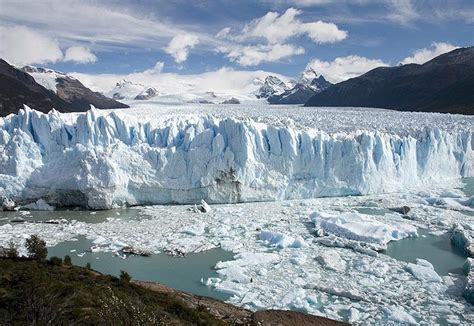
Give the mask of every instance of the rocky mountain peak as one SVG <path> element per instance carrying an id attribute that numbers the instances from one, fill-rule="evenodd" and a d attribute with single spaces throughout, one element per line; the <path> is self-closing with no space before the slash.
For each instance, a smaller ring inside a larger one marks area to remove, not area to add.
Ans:
<path id="1" fill-rule="evenodd" d="M 267 98 L 273 95 L 280 94 L 284 92 L 290 88 L 282 81 L 282 80 L 275 76 L 270 75 L 266 77 L 264 81 L 262 86 L 259 89 L 257 95 L 258 98 Z"/>

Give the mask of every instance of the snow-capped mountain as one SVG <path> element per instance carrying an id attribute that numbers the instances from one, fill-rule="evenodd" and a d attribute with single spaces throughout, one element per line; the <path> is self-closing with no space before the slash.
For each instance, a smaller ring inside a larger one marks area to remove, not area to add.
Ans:
<path id="1" fill-rule="evenodd" d="M 108 98 L 99 93 L 95 93 L 85 86 L 77 79 L 61 72 L 48 69 L 29 66 L 21 68 L 15 67 L 0 59 L 0 116 L 16 113 L 20 109 L 22 109 L 24 104 L 43 112 L 47 112 L 54 108 L 61 112 L 72 112 L 85 111 L 89 109 L 91 104 L 98 108 L 125 108 L 129 106 Z"/>
<path id="2" fill-rule="evenodd" d="M 423 64 L 409 64 L 393 67 L 378 67 L 360 76 L 339 83 L 323 92 L 317 94 L 307 102 L 306 106 L 343 106 L 388 108 L 406 111 L 421 111 L 468 114 L 474 114 L 474 47 L 457 49 L 439 56 Z"/>
<path id="3" fill-rule="evenodd" d="M 298 83 L 303 85 L 308 86 L 314 90 L 315 92 L 319 92 L 324 90 L 333 84 L 328 81 L 322 75 L 318 75 L 316 71 L 312 68 L 310 67 L 301 73 Z"/>
<path id="4" fill-rule="evenodd" d="M 39 67 L 29 66 L 25 66 L 21 68 L 22 71 L 27 73 L 33 77 L 37 83 L 50 90 L 57 94 L 57 89 L 58 79 L 70 79 L 77 80 L 77 79 L 62 72 L 50 69 Z"/>
<path id="5" fill-rule="evenodd" d="M 325 76 L 320 75 L 320 76 L 314 79 L 313 80 L 309 86 L 315 91 L 318 92 L 320 92 L 326 89 L 332 85 L 332 83 L 328 81 L 323 77 Z"/>
<path id="6" fill-rule="evenodd" d="M 272 104 L 303 104 L 316 94 L 328 88 L 332 84 L 325 79 L 322 75 L 318 75 L 313 68 L 308 68 L 302 72 L 298 81 L 292 88 L 288 89 L 283 92 L 279 94 L 273 94 L 268 97 L 268 102 Z"/>
<path id="7" fill-rule="evenodd" d="M 313 68 L 309 67 L 302 72 L 298 81 L 298 83 L 308 86 L 310 86 L 313 80 L 319 77 L 317 73 Z"/>
<path id="8" fill-rule="evenodd" d="M 68 74 L 54 70 L 45 68 L 30 66 L 26 66 L 20 69 L 32 76 L 37 83 L 50 90 L 60 98 L 66 102 L 70 107 L 67 111 L 81 111 L 88 110 L 91 104 L 98 108 L 108 109 L 111 108 L 128 108 L 128 105 L 123 104 L 105 96 L 99 92 L 94 92 L 85 86 L 76 78 Z"/>
<path id="9" fill-rule="evenodd" d="M 302 84 L 298 82 L 293 88 L 288 90 L 281 94 L 278 94 L 271 96 L 267 99 L 270 104 L 303 104 L 315 94 L 317 93 L 311 86 Z"/>
<path id="10" fill-rule="evenodd" d="M 134 83 L 126 80 L 122 80 L 117 82 L 114 88 L 107 93 L 111 98 L 118 100 L 130 99 L 141 100 L 147 100 L 152 98 L 159 95 L 159 93 L 157 89 L 153 87 L 146 86 L 142 84 L 138 83 Z"/>
<path id="11" fill-rule="evenodd" d="M 273 95 L 277 95 L 282 93 L 288 90 L 289 89 L 288 85 L 283 82 L 282 80 L 275 76 L 267 76 L 263 82 L 262 86 L 258 89 L 256 96 L 258 98 L 267 98 Z"/>
<path id="12" fill-rule="evenodd" d="M 159 93 L 157 89 L 153 87 L 149 87 L 136 96 L 135 97 L 134 99 L 137 100 L 147 100 L 159 95 Z"/>

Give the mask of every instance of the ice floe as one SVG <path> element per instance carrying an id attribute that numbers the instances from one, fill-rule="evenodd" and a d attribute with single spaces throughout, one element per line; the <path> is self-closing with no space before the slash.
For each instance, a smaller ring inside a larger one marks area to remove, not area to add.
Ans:
<path id="1" fill-rule="evenodd" d="M 390 241 L 402 239 L 408 237 L 418 236 L 416 227 L 411 225 L 399 222 L 395 222 L 388 224 L 380 221 L 368 215 L 356 213 L 337 213 L 315 212 L 311 214 L 311 218 L 315 225 L 316 232 L 322 231 L 322 235 L 333 235 L 343 239 L 358 241 L 369 244 L 374 244 L 382 248 Z"/>
<path id="2" fill-rule="evenodd" d="M 305 241 L 301 237 L 295 238 L 286 234 L 275 232 L 267 231 L 263 231 L 258 234 L 258 239 L 263 241 L 267 244 L 271 246 L 275 246 L 281 248 L 300 248 L 306 246 Z"/>
<path id="3" fill-rule="evenodd" d="M 416 278 L 423 281 L 434 282 L 439 282 L 443 279 L 438 275 L 434 269 L 433 265 L 427 261 L 422 259 L 417 259 L 416 264 L 410 263 L 406 266 L 406 270 L 409 272 Z"/>
<path id="4" fill-rule="evenodd" d="M 464 271 L 467 276 L 466 279 L 465 286 L 463 291 L 463 295 L 467 301 L 474 305 L 474 259 L 470 258 L 468 258 L 464 266 Z"/>

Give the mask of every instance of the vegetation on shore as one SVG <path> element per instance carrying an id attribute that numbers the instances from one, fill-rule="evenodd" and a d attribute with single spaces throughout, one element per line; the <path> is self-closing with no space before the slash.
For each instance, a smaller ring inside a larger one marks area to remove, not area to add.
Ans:
<path id="1" fill-rule="evenodd" d="M 176 324 L 219 325 L 223 323 L 212 316 L 203 308 L 191 309 L 181 300 L 170 294 L 154 292 L 130 282 L 131 276 L 123 271 L 119 278 L 101 274 L 90 269 L 72 265 L 68 256 L 64 260 L 55 256 L 46 261 L 47 249 L 45 243 L 39 237 L 33 236 L 27 239 L 28 257 L 18 257 L 18 252 L 14 246 L 0 249 L 0 309 L 0 325 L 48 324 L 109 325 L 121 324 L 125 325 Z"/>
<path id="2" fill-rule="evenodd" d="M 118 278 L 92 270 L 90 264 L 85 267 L 74 266 L 69 255 L 63 258 L 51 257 L 48 261 L 46 242 L 34 235 L 26 240 L 25 245 L 28 251 L 28 257 L 19 257 L 18 249 L 12 241 L 6 248 L 0 247 L 0 325 L 24 325 L 28 324 L 45 325 L 49 324 L 58 325 L 224 325 L 228 324 L 263 325 L 317 325 L 338 326 L 344 323 L 298 312 L 271 310 L 254 312 L 210 298 L 196 296 L 187 292 L 177 291 L 155 282 L 132 281 L 132 276 L 122 270 Z"/>

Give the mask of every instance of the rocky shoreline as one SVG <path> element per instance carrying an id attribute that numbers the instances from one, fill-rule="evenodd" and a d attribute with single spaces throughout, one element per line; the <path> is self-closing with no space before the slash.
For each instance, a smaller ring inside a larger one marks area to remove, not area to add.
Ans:
<path id="1" fill-rule="evenodd" d="M 297 326 L 306 325 L 323 325 L 328 326 L 347 325 L 346 323 L 333 320 L 323 317 L 307 314 L 295 311 L 277 310 L 264 310 L 255 312 L 227 303 L 211 298 L 194 295 L 190 293 L 173 289 L 157 282 L 141 281 L 134 280 L 133 283 L 145 288 L 159 293 L 170 294 L 182 300 L 190 309 L 197 309 L 204 307 L 208 313 L 217 319 L 233 325 L 293 325 Z"/>

